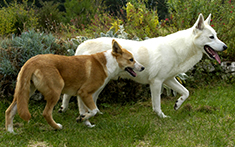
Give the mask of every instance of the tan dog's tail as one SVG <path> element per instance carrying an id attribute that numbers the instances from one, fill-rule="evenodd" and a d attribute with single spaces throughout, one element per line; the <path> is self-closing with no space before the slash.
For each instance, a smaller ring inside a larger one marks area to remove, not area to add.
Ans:
<path id="1" fill-rule="evenodd" d="M 28 109 L 28 103 L 30 95 L 30 89 L 31 79 L 32 75 L 35 70 L 34 67 L 30 66 L 26 66 L 28 65 L 27 62 L 26 63 L 21 69 L 18 75 L 17 80 L 14 96 L 14 100 L 17 101 L 17 108 L 19 116 L 24 120 L 28 122 L 31 117 L 31 115 Z"/>

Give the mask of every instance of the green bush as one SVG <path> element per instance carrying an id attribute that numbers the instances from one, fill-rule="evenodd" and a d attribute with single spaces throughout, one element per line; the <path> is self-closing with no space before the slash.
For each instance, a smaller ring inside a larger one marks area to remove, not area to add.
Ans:
<path id="1" fill-rule="evenodd" d="M 46 2 L 42 2 L 44 1 L 40 0 L 40 4 L 43 6 L 40 8 L 38 8 L 36 15 L 37 15 L 38 21 L 38 26 L 36 27 L 40 28 L 41 31 L 51 32 L 55 32 L 56 33 L 60 32 L 61 28 L 60 27 L 62 20 L 63 22 L 63 17 L 64 13 L 59 11 L 58 7 L 60 6 L 60 3 L 55 3 L 52 1 Z"/>
<path id="2" fill-rule="evenodd" d="M 46 34 L 38 32 L 36 32 L 33 30 L 29 30 L 28 32 L 24 32 L 18 37 L 14 35 L 13 35 L 12 39 L 7 39 L 2 41 L 0 47 L 0 72 L 1 84 L 0 82 L 1 91 L 4 91 L 5 94 L 13 94 L 13 90 L 15 86 L 17 76 L 20 69 L 24 64 L 27 60 L 33 56 L 40 54 L 56 53 L 57 54 L 70 54 L 66 51 L 71 48 L 74 49 L 70 44 L 66 45 L 66 42 L 58 40 L 51 34 Z"/>
<path id="3" fill-rule="evenodd" d="M 78 29 L 79 28 L 74 25 L 62 25 L 64 32 L 68 32 L 65 34 L 69 37 L 74 37 L 79 35 L 77 34 L 81 34 L 83 36 L 89 37 L 93 38 L 97 36 L 102 32 L 107 32 L 115 21 L 116 20 L 115 17 L 110 14 L 106 13 L 102 10 L 101 10 L 95 14 L 93 18 L 91 18 L 89 25 L 79 24 L 82 26 Z M 77 20 L 72 20 L 73 24 L 76 24 Z"/>
<path id="4" fill-rule="evenodd" d="M 98 9 L 101 4 L 101 1 L 99 0 L 65 0 L 65 1 L 64 5 L 66 10 L 65 17 L 65 22 L 72 24 L 78 28 L 80 29 L 83 26 L 81 25 L 86 25 L 90 23 L 92 21 L 90 21 L 98 11 L 100 9 Z"/>
<path id="5" fill-rule="evenodd" d="M 15 2 L 8 5 L 5 0 L 4 0 L 5 2 L 8 6 L 6 7 L 2 7 L 0 10 L 0 34 L 4 35 L 5 34 L 12 34 L 10 33 L 20 34 L 24 29 L 28 29 L 36 27 L 38 23 L 32 6 L 28 6 L 27 4 L 27 0 L 23 0 L 23 4 L 17 4 L 17 0 L 13 1 Z"/>
<path id="6" fill-rule="evenodd" d="M 104 10 L 98 10 L 100 11 L 93 16 L 95 17 L 91 19 L 89 25 L 81 27 L 81 30 L 78 30 L 79 34 L 95 34 L 96 37 L 98 33 L 105 32 L 106 32 L 112 29 L 116 32 L 120 29 L 119 26 L 124 26 L 130 38 L 137 37 L 143 39 L 147 37 L 155 37 L 159 35 L 159 24 L 157 12 L 156 10 L 149 10 L 146 6 L 146 4 L 147 0 L 137 0 L 139 1 L 134 1 L 126 3 L 126 7 L 122 8 L 121 7 L 119 11 L 117 11 L 115 15 L 106 13 Z"/>
<path id="7" fill-rule="evenodd" d="M 125 27 L 128 33 L 132 35 L 137 36 L 143 39 L 143 38 L 148 37 L 155 37 L 159 35 L 158 29 L 159 23 L 158 17 L 157 10 L 150 10 L 147 8 L 145 3 L 148 2 L 145 0 L 140 0 L 136 2 L 135 1 L 129 2 L 127 3 L 126 8 L 123 8 L 126 10 L 126 14 Z"/>

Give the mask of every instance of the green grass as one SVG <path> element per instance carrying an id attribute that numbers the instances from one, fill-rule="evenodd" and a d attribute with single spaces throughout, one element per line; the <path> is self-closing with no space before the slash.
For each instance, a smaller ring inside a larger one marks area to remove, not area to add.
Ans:
<path id="1" fill-rule="evenodd" d="M 152 111 L 151 100 L 144 102 L 140 102 L 123 106 L 119 104 L 98 104 L 104 115 L 98 115 L 90 120 L 97 125 L 93 128 L 88 128 L 81 123 L 77 123 L 75 120 L 78 115 L 77 107 L 75 102 L 71 102 L 69 110 L 61 114 L 57 112 L 61 102 L 57 104 L 53 114 L 55 121 L 64 125 L 62 130 L 56 131 L 48 125 L 41 114 L 46 102 L 40 102 L 36 106 L 36 102 L 30 100 L 30 110 L 32 117 L 31 122 L 25 123 L 17 114 L 14 120 L 14 127 L 16 134 L 11 134 L 5 131 L 4 125 L 5 121 L 4 117 L 4 113 L 10 102 L 0 102 L 0 116 L 1 120 L 0 131 L 0 146 L 56 146 L 67 147 L 82 146 L 86 147 L 91 146 L 118 146 L 178 146 L 182 147 L 197 146 L 235 146 L 235 110 L 234 106 L 235 102 L 235 84 L 230 85 L 219 83 L 213 85 L 201 87 L 198 89 L 190 89 L 190 96 L 177 112 L 173 108 L 176 98 L 170 97 L 162 99 L 162 109 L 165 114 L 170 116 L 170 118 L 160 118 Z"/>

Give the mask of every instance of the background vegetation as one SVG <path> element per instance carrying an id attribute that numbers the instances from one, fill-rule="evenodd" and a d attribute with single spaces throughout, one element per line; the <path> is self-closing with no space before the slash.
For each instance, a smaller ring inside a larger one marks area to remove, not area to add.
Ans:
<path id="1" fill-rule="evenodd" d="M 15 141 L 8 142 L 13 135 L 5 133 L 3 119 L 0 128 L 0 143 L 10 146 L 20 145 L 24 146 L 40 143 L 53 146 L 78 146 L 78 139 L 81 146 L 121 146 L 141 146 L 234 146 L 234 115 L 233 102 L 234 75 L 226 73 L 224 69 L 214 61 L 206 57 L 187 73 L 188 79 L 182 82 L 186 87 L 190 88 L 191 96 L 179 111 L 173 111 L 174 100 L 170 95 L 175 93 L 171 91 L 163 92 L 164 99 L 162 103 L 163 111 L 173 118 L 167 119 L 160 119 L 156 117 L 151 107 L 149 85 L 142 85 L 129 80 L 120 79 L 109 83 L 101 94 L 98 100 L 98 106 L 106 113 L 91 120 L 97 124 L 96 129 L 89 129 L 73 122 L 78 114 L 75 99 L 72 99 L 70 110 L 62 115 L 55 113 L 55 119 L 61 121 L 65 128 L 61 131 L 55 133 L 41 117 L 44 101 L 32 101 L 30 110 L 33 114 L 33 121 L 28 125 L 16 116 L 16 130 L 18 134 Z M 50 53 L 66 55 L 73 55 L 78 45 L 88 39 L 104 36 L 138 40 L 167 35 L 192 26 L 198 17 L 199 13 L 203 13 L 205 19 L 211 12 L 212 16 L 211 25 L 217 32 L 220 39 L 227 44 L 228 49 L 219 54 L 223 61 L 234 61 L 235 54 L 234 45 L 234 14 L 234 1 L 230 0 L 206 1 L 198 0 L 179 1 L 175 0 L 50 0 L 2 0 L 0 4 L 0 98 L 1 112 L 4 112 L 11 102 L 13 95 L 17 75 L 22 65 L 31 57 L 38 54 Z M 4 117 L 4 113 L 1 113 L 0 118 Z M 56 110 L 60 107 L 58 103 Z"/>

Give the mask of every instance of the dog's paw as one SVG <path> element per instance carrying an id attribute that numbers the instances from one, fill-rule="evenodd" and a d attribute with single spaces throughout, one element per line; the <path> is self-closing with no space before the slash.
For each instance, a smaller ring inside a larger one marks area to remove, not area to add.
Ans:
<path id="1" fill-rule="evenodd" d="M 63 107 L 62 107 L 57 111 L 60 113 L 64 112 L 63 111 Z"/>
<path id="2" fill-rule="evenodd" d="M 80 115 L 80 116 L 76 118 L 77 123 L 78 122 L 80 122 L 84 121 L 85 117 L 85 115 Z"/>
<path id="3" fill-rule="evenodd" d="M 98 110 L 98 114 L 104 115 L 103 114 L 103 112 L 99 111 Z"/>
<path id="4" fill-rule="evenodd" d="M 84 121 L 84 123 L 87 127 L 92 128 L 96 126 L 94 125 L 92 125 L 89 120 L 85 120 L 87 121 Z"/>
<path id="5" fill-rule="evenodd" d="M 175 102 L 174 109 L 177 110 L 178 110 L 182 104 L 184 102 L 182 102 L 178 100 Z"/>
<path id="6" fill-rule="evenodd" d="M 13 129 L 13 126 L 9 125 L 8 124 L 7 130 L 9 133 L 16 134 Z"/>
<path id="7" fill-rule="evenodd" d="M 158 113 L 158 116 L 161 118 L 170 118 L 170 117 L 166 115 L 162 112 Z"/>
<path id="8" fill-rule="evenodd" d="M 63 128 L 61 124 L 57 123 L 57 124 L 59 128 L 58 127 L 59 130 Z"/>
<path id="9" fill-rule="evenodd" d="M 178 103 L 178 99 L 175 103 L 174 108 L 176 110 L 180 109 L 179 108 L 177 104 Z"/>
<path id="10" fill-rule="evenodd" d="M 95 125 L 90 125 L 87 127 L 91 128 L 95 127 Z"/>

